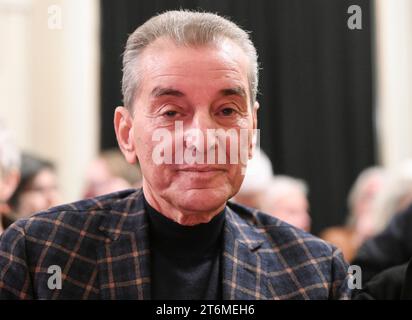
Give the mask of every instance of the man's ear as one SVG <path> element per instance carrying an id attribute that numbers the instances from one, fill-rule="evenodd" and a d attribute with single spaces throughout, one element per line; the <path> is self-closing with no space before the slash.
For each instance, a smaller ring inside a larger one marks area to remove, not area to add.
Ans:
<path id="1" fill-rule="evenodd" d="M 258 102 L 256 101 L 253 106 L 252 111 L 253 127 L 252 138 L 249 143 L 249 158 L 250 160 L 253 156 L 253 151 L 256 146 L 257 140 L 258 138 L 259 140 L 258 134 L 259 136 L 259 130 L 257 130 L 257 112 L 260 106 Z"/>
<path id="2" fill-rule="evenodd" d="M 135 150 L 134 138 L 133 127 L 133 120 L 129 110 L 124 107 L 120 106 L 115 109 L 114 120 L 114 124 L 117 141 L 121 151 L 125 157 L 128 163 L 133 164 L 137 161 Z"/>

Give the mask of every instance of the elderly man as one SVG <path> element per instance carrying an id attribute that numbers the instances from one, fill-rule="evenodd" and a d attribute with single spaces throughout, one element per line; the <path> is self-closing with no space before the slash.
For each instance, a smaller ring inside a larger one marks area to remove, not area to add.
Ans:
<path id="1" fill-rule="evenodd" d="M 14 143 L 9 132 L 4 125 L 0 121 L 0 234 L 12 223 L 12 219 L 10 219 L 9 214 L 10 209 L 7 204 L 7 202 L 17 187 L 20 177 L 20 154 L 18 148 Z"/>
<path id="2" fill-rule="evenodd" d="M 125 191 L 54 208 L 13 225 L 0 242 L 0 294 L 1 298 L 86 299 L 336 299 L 349 297 L 346 265 L 339 251 L 322 241 L 276 219 L 226 201 L 237 192 L 242 182 L 245 165 L 244 161 L 213 160 L 216 152 L 223 150 L 232 156 L 251 156 L 253 130 L 257 125 L 257 56 L 248 34 L 233 23 L 215 14 L 179 11 L 170 11 L 152 18 L 130 35 L 125 50 L 123 64 L 123 84 L 124 106 L 116 109 L 114 119 L 116 133 L 120 148 L 129 163 L 140 162 L 143 178 L 143 189 Z M 236 152 L 232 152 L 236 144 L 231 136 L 246 131 L 248 138 Z M 223 141 L 219 135 L 209 137 L 208 131 L 212 129 L 232 132 Z"/>

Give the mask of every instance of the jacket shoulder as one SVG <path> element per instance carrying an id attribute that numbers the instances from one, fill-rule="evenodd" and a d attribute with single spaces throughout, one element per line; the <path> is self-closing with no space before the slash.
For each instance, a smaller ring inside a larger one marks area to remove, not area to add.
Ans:
<path id="1" fill-rule="evenodd" d="M 87 199 L 54 207 L 42 212 L 37 213 L 26 219 L 21 219 L 9 227 L 19 229 L 30 240 L 37 241 L 41 240 L 48 241 L 55 235 L 52 241 L 57 241 L 59 236 L 65 241 L 75 239 L 80 235 L 99 240 L 103 239 L 99 230 L 102 219 L 112 213 L 115 206 L 119 203 L 125 202 L 137 190 L 126 190 L 94 198 Z"/>
<path id="2" fill-rule="evenodd" d="M 301 247 L 304 243 L 308 249 L 316 252 L 317 255 L 331 255 L 338 249 L 331 244 L 305 231 L 291 225 L 277 218 L 258 210 L 234 203 L 231 203 L 230 206 L 239 216 L 243 220 L 253 229 L 257 232 L 265 236 L 272 246 L 276 246 L 282 248 L 286 248 Z"/>
<path id="3" fill-rule="evenodd" d="M 340 250 L 311 234 L 299 229 L 276 218 L 254 209 L 231 203 L 230 207 L 235 214 L 235 224 L 242 229 L 239 233 L 246 236 L 246 241 L 250 243 L 257 240 L 261 243 L 258 251 L 266 270 L 265 272 L 268 282 L 278 298 L 287 299 L 349 299 L 351 294 L 348 284 L 348 266 L 344 259 Z"/>

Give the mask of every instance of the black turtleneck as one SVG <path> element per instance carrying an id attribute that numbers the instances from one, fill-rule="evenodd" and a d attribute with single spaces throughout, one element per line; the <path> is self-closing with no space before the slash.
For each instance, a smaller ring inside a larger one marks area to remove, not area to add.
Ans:
<path id="1" fill-rule="evenodd" d="M 221 271 L 221 255 L 223 231 L 225 216 L 224 210 L 216 216 L 208 223 L 191 226 L 183 226 L 164 216 L 149 205 L 145 199 L 145 204 L 149 219 L 149 238 L 151 249 L 151 293 L 152 299 L 208 299 L 213 300 L 222 298 Z"/>

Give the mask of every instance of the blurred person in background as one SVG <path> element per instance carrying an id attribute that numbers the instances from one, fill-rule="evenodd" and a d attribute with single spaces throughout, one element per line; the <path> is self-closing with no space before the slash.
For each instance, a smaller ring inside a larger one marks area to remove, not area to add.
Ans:
<path id="1" fill-rule="evenodd" d="M 377 231 L 384 227 L 383 231 L 368 240 L 362 245 L 352 263 L 358 265 L 362 268 L 362 280 L 365 284 L 374 276 L 391 267 L 404 264 L 409 261 L 412 256 L 412 161 L 407 161 L 398 168 L 394 169 L 389 182 L 378 198 L 376 204 L 376 211 L 373 217 Z"/>
<path id="2" fill-rule="evenodd" d="M 83 196 L 83 198 L 91 198 L 121 190 L 132 188 L 140 188 L 142 181 L 142 177 L 139 165 L 132 165 L 127 162 L 122 154 L 119 150 L 113 149 L 109 150 L 103 151 L 98 158 L 91 163 L 86 173 L 86 184 Z"/>
<path id="3" fill-rule="evenodd" d="M 20 175 L 20 153 L 12 138 L 10 133 L 0 120 L 0 234 L 13 222 L 9 217 L 10 209 L 7 203 L 8 200 L 13 193 L 18 184 Z"/>
<path id="4" fill-rule="evenodd" d="M 8 202 L 10 209 L 9 217 L 14 220 L 30 217 L 34 213 L 48 209 L 61 203 L 61 195 L 58 187 L 56 171 L 54 166 L 51 162 L 30 154 L 24 153 L 22 156 L 21 166 L 20 170 L 21 176 L 18 186 Z"/>
<path id="5" fill-rule="evenodd" d="M 376 234 L 380 232 L 384 229 L 395 214 L 404 211 L 412 202 L 412 159 L 404 162 L 401 165 L 390 170 L 385 184 L 377 196 L 373 208 L 373 213 L 371 219 L 371 224 L 373 224 L 373 233 Z"/>
<path id="6" fill-rule="evenodd" d="M 235 201 L 243 205 L 261 210 L 261 198 L 271 181 L 273 175 L 272 164 L 270 160 L 261 148 L 256 148 L 254 152 L 253 158 L 249 160 L 244 179 L 240 189 L 233 199 Z"/>
<path id="7" fill-rule="evenodd" d="M 305 181 L 287 176 L 278 175 L 273 177 L 268 185 L 266 186 L 265 191 L 261 198 L 261 209 L 262 211 L 271 215 L 292 225 L 308 232 L 310 231 L 311 221 L 309 213 L 308 188 Z"/>
<path id="8" fill-rule="evenodd" d="M 387 181 L 387 174 L 384 168 L 378 167 L 370 167 L 361 172 L 349 192 L 348 199 L 349 216 L 346 225 L 341 227 L 329 227 L 320 234 L 321 238 L 335 245 L 341 249 L 347 261 L 352 261 L 358 249 L 363 242 L 374 234 L 373 218 L 374 202 Z"/>
<path id="9" fill-rule="evenodd" d="M 354 300 L 412 300 L 412 257 L 409 262 L 386 269 L 375 276 L 360 290 L 355 290 L 353 296 Z"/>

